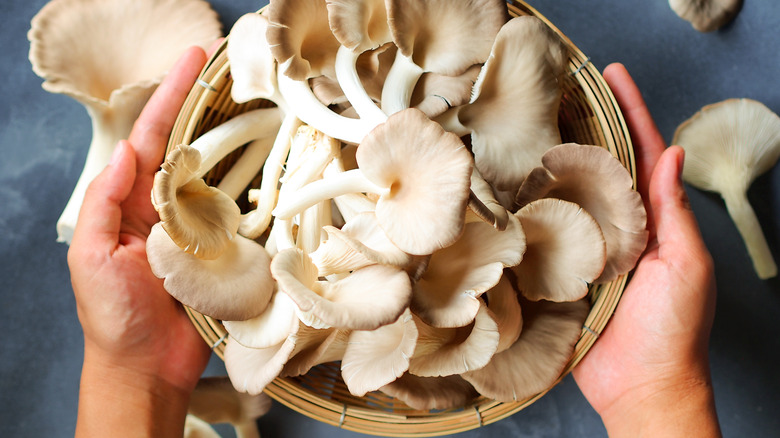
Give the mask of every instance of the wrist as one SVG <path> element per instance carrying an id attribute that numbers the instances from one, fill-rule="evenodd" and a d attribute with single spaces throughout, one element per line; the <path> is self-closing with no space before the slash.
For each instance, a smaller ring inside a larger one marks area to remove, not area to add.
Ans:
<path id="1" fill-rule="evenodd" d="M 637 387 L 635 391 L 626 394 L 601 414 L 602 419 L 610 437 L 654 437 L 658 436 L 673 437 L 679 436 L 720 437 L 721 435 L 717 417 L 711 381 L 708 375 L 695 375 L 661 382 L 657 381 L 647 385 Z"/>
<path id="2" fill-rule="evenodd" d="M 107 436 L 130 436 L 181 437 L 191 390 L 173 385 L 154 374 L 139 370 L 85 351 L 85 357 L 80 384 L 78 415 L 76 433 L 76 437 Z"/>

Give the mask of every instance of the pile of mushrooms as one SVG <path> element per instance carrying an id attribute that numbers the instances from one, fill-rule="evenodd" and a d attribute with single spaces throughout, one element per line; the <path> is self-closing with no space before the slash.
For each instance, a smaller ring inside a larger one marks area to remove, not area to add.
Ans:
<path id="1" fill-rule="evenodd" d="M 236 103 L 265 98 L 276 106 L 250 111 L 170 151 L 155 180 L 152 198 L 161 219 L 148 238 L 147 252 L 151 267 L 173 297 L 200 313 L 222 321 L 229 334 L 224 351 L 226 370 L 236 390 L 257 395 L 276 377 L 302 375 L 318 364 L 339 361 L 344 383 L 354 396 L 380 390 L 419 410 L 461 407 L 479 395 L 502 401 L 522 400 L 554 385 L 570 359 L 590 308 L 587 296 L 590 284 L 609 282 L 631 270 L 646 245 L 645 211 L 627 170 L 605 148 L 561 142 L 557 117 L 567 52 L 563 43 L 541 20 L 528 16 L 510 18 L 504 0 L 453 1 L 353 0 L 274 0 L 260 13 L 249 13 L 237 21 L 226 43 Z M 215 188 L 202 179 L 218 160 L 245 144 L 243 154 Z M 257 207 L 242 213 L 235 200 L 244 195 Z"/>

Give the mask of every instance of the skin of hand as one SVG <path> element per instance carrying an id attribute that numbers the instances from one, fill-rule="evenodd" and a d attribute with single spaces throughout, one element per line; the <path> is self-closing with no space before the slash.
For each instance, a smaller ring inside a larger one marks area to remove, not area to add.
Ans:
<path id="1" fill-rule="evenodd" d="M 637 154 L 638 189 L 644 199 L 648 215 L 649 242 L 608 325 L 588 353 L 573 371 L 573 375 L 583 394 L 601 417 L 611 437 L 630 436 L 720 436 L 709 369 L 708 344 L 715 311 L 715 286 L 713 261 L 703 241 L 680 178 L 683 164 L 684 150 L 678 146 L 667 148 L 634 82 L 621 64 L 612 64 L 605 69 L 604 76 L 624 112 Z"/>
<path id="2" fill-rule="evenodd" d="M 150 194 L 154 175 L 162 161 L 167 141 L 180 107 L 206 61 L 206 54 L 201 48 L 191 48 L 182 56 L 150 99 L 136 122 L 128 139 L 117 146 L 110 163 L 88 188 L 68 255 L 68 260 L 79 319 L 84 332 L 84 362 L 81 376 L 76 436 L 181 436 L 189 397 L 207 364 L 210 352 L 181 307 L 164 289 L 162 281 L 153 275 L 146 257 L 145 245 L 151 226 L 160 220 L 151 204 Z"/>

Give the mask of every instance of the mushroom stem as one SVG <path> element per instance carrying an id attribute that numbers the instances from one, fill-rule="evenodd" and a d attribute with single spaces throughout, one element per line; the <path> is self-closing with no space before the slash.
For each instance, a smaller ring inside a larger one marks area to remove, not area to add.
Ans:
<path id="1" fill-rule="evenodd" d="M 318 100 L 306 82 L 292 79 L 279 72 L 277 76 L 279 90 L 292 111 L 305 123 L 331 137 L 355 144 L 359 144 L 362 140 L 377 124 L 370 121 L 345 117 L 338 114 L 328 108 Z"/>
<path id="2" fill-rule="evenodd" d="M 349 49 L 345 46 L 341 46 L 337 53 L 335 65 L 335 71 L 338 83 L 350 103 L 354 108 L 360 118 L 365 120 L 370 123 L 378 124 L 387 121 L 387 116 L 374 102 L 368 95 L 365 90 L 357 73 L 356 64 L 358 57 L 360 53 Z"/>
<path id="3" fill-rule="evenodd" d="M 758 220 L 754 211 L 750 205 L 744 190 L 736 189 L 730 189 L 723 192 L 722 196 L 725 202 L 727 209 L 743 239 L 745 243 L 755 269 L 760 279 L 767 279 L 777 276 L 777 267 Z"/>
<path id="4" fill-rule="evenodd" d="M 415 64 L 410 56 L 405 56 L 399 51 L 396 56 L 395 60 L 388 73 L 382 91 L 381 101 L 382 109 L 386 114 L 392 114 L 409 107 L 413 90 L 415 85 L 424 71 L 422 68 Z"/>
<path id="5" fill-rule="evenodd" d="M 218 184 L 217 188 L 222 191 L 233 199 L 237 199 L 259 171 L 270 152 L 273 140 L 270 136 L 252 141 L 247 147 L 239 159 L 233 165 Z"/>
<path id="6" fill-rule="evenodd" d="M 286 196 L 280 200 L 273 212 L 274 217 L 288 219 L 321 201 L 350 193 L 362 192 L 383 195 L 390 192 L 390 188 L 383 188 L 370 181 L 359 169 L 352 169 L 326 178 L 314 181 L 295 191 L 295 196 Z"/>

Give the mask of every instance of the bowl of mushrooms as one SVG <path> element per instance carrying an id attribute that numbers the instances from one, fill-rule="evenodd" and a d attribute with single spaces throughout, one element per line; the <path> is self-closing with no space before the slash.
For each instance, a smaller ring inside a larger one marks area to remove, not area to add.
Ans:
<path id="1" fill-rule="evenodd" d="M 160 217 L 146 245 L 150 264 L 169 292 L 184 305 L 197 329 L 222 359 L 237 391 L 266 394 L 313 418 L 357 432 L 393 436 L 433 436 L 464 431 L 503 419 L 541 397 L 577 364 L 605 326 L 646 243 L 646 215 L 635 185 L 634 155 L 626 126 L 609 88 L 582 52 L 538 12 L 520 1 L 272 1 L 266 9 L 242 16 L 208 63 L 181 110 L 151 196 Z"/>

